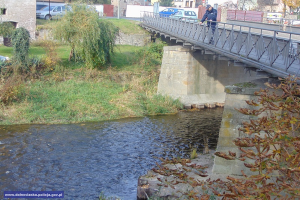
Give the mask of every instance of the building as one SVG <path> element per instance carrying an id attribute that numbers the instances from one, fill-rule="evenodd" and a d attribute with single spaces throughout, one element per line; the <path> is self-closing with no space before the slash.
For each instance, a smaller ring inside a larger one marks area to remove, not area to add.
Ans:
<path id="1" fill-rule="evenodd" d="M 32 39 L 35 39 L 36 23 L 36 0 L 22 0 L 20 3 L 20 0 L 1 0 L 0 3 L 1 12 L 0 19 L 1 22 L 12 22 L 16 28 L 23 27 L 29 31 Z"/>
<path id="2" fill-rule="evenodd" d="M 196 8 L 200 5 L 202 5 L 202 1 L 200 0 L 174 0 L 173 2 L 176 7 L 181 8 Z"/>
<path id="3" fill-rule="evenodd" d="M 119 11 L 120 13 L 121 18 L 123 15 L 125 18 L 126 14 L 127 5 L 135 5 L 146 6 L 150 6 L 151 4 L 151 0 L 111 0 L 111 5 L 115 6 L 114 7 L 114 16 L 117 16 L 118 8 L 119 5 L 120 7 Z"/>

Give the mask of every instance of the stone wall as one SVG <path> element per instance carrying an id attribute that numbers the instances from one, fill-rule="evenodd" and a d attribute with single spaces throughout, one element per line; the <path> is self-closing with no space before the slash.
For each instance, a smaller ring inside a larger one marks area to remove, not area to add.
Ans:
<path id="1" fill-rule="evenodd" d="M 225 94 L 224 89 L 226 85 L 248 81 L 255 79 L 255 73 L 249 74 L 250 73 L 245 74 L 244 67 L 235 66 L 224 60 L 220 60 L 214 55 L 206 55 L 201 53 L 201 51 L 192 51 L 188 48 L 184 48 L 181 46 L 165 46 L 158 86 L 158 93 L 170 96 L 174 98 L 179 98 L 182 103 L 186 105 L 191 104 L 211 103 L 215 102 L 222 103 L 225 101 Z"/>
<path id="2" fill-rule="evenodd" d="M 150 42 L 150 35 L 148 34 L 125 34 L 121 32 L 120 32 L 116 39 L 116 44 L 126 45 L 139 46 L 144 46 L 148 43 Z"/>
<path id="3" fill-rule="evenodd" d="M 1 0 L 0 3 L 0 7 L 2 8 L 6 8 L 6 14 L 1 16 L 0 17 L 1 17 L 0 21 L 7 21 L 16 22 L 17 24 L 16 28 L 23 27 L 27 29 L 30 33 L 31 38 L 35 40 L 36 20 L 36 0 L 21 0 L 23 1 L 17 0 Z"/>
<path id="4" fill-rule="evenodd" d="M 120 32 L 116 39 L 116 44 L 121 45 L 125 45 L 140 46 L 144 46 L 148 43 L 150 42 L 150 35 L 148 34 L 133 34 L 131 35 Z M 52 40 L 53 38 L 51 35 L 50 31 L 47 29 L 40 29 L 37 33 L 37 37 L 36 35 L 37 40 Z"/>

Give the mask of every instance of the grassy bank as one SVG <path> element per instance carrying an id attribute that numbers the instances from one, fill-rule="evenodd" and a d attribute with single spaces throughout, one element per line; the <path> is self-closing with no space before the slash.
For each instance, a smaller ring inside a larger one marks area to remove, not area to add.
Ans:
<path id="1" fill-rule="evenodd" d="M 71 123 L 89 121 L 95 121 L 115 119 L 129 117 L 138 117 L 148 115 L 171 113 L 175 113 L 181 106 L 180 102 L 156 94 L 159 74 L 159 59 L 149 59 L 149 55 L 144 54 L 141 47 L 127 46 L 117 46 L 113 55 L 111 65 L 101 69 L 89 69 L 85 68 L 83 63 L 68 62 L 69 47 L 65 46 L 58 46 L 57 51 L 61 61 L 53 70 L 47 71 L 37 77 L 28 79 L 15 87 L 14 91 L 16 91 L 16 97 L 8 106 L 1 103 L 0 114 L 0 124 L 52 123 Z M 36 45 L 30 48 L 30 56 L 43 56 L 45 52 L 42 47 Z M 12 57 L 12 49 L 4 46 L 0 46 L 0 55 Z M 0 89 L 4 87 L 5 82 L 2 78 L 0 85 Z"/>

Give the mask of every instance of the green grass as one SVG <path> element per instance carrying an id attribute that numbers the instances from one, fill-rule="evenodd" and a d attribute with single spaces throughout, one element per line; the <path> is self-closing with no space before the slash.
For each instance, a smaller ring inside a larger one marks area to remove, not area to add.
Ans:
<path id="1" fill-rule="evenodd" d="M 41 47 L 39 47 L 31 46 L 29 51 L 29 55 L 32 56 L 36 56 L 40 57 L 44 55 L 45 53 L 44 49 Z M 13 54 L 13 48 L 11 47 L 7 47 L 3 45 L 0 45 L 0 55 L 4 56 L 9 57 L 11 58 Z"/>
<path id="2" fill-rule="evenodd" d="M 110 19 L 102 18 L 108 20 L 114 24 L 114 25 L 120 29 L 120 31 L 126 34 L 144 34 L 147 32 L 144 29 L 137 25 L 141 22 L 137 21 L 130 20 L 124 19 Z"/>
<path id="3" fill-rule="evenodd" d="M 165 96 L 157 95 L 157 86 L 160 66 L 151 63 L 146 66 L 140 64 L 142 57 L 137 56 L 137 52 L 146 47 L 140 47 L 124 45 L 117 46 L 115 52 L 112 56 L 112 63 L 104 68 L 91 70 L 84 67 L 84 63 L 68 62 L 70 47 L 61 45 L 57 49 L 58 55 L 62 61 L 52 72 L 48 72 L 35 79 L 25 82 L 19 90 L 19 101 L 14 102 L 8 106 L 0 106 L 0 124 L 54 123 L 70 123 L 90 121 L 97 121 L 140 116 L 171 113 L 177 112 L 178 108 L 182 107 L 181 103 Z M 30 52 L 31 56 L 43 56 L 44 50 L 39 46 L 35 45 L 30 47 Z M 12 56 L 12 48 L 0 46 L 0 55 Z"/>
<path id="4" fill-rule="evenodd" d="M 76 78 L 61 82 L 57 82 L 53 80 L 47 82 L 37 81 L 30 85 L 29 90 L 24 101 L 29 106 L 25 106 L 23 110 L 23 115 L 17 120 L 20 121 L 25 118 L 30 123 L 38 121 L 42 123 L 46 123 L 50 122 L 59 123 L 83 121 L 93 121 L 113 119 L 117 118 L 118 113 L 115 105 L 110 103 L 110 100 L 114 98 L 118 93 L 122 92 L 122 86 L 113 82 L 109 82 L 105 81 L 101 82 L 89 81 L 77 81 Z"/>
<path id="5" fill-rule="evenodd" d="M 111 65 L 119 69 L 126 69 L 131 68 L 134 66 L 132 65 L 135 59 L 135 52 L 139 50 L 145 48 L 143 47 L 134 46 L 126 45 L 118 45 L 115 49 L 114 51 L 114 55 L 112 57 Z"/>
<path id="6" fill-rule="evenodd" d="M 133 65 L 134 59 L 135 51 L 137 51 L 144 48 L 142 47 L 133 46 L 127 45 L 117 45 L 112 56 L 111 62 L 111 66 L 115 67 L 119 69 L 124 68 L 128 68 L 137 67 Z M 69 56 L 71 48 L 69 46 L 65 45 L 61 45 L 57 47 L 57 51 L 58 55 L 62 61 L 62 65 L 68 68 L 77 69 L 75 68 L 81 67 L 84 65 L 81 63 L 69 62 Z M 44 55 L 45 55 L 45 50 L 40 46 L 31 45 L 29 51 L 29 55 L 31 56 L 35 56 L 40 57 Z M 13 48 L 11 47 L 7 47 L 3 45 L 0 45 L 0 55 L 4 56 L 9 57 L 11 58 L 13 54 Z"/>

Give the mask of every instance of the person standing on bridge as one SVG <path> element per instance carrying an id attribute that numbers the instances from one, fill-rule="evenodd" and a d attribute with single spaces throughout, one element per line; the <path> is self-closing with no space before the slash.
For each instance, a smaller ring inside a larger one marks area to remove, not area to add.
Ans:
<path id="1" fill-rule="evenodd" d="M 214 44 L 213 35 L 215 31 L 216 27 L 217 15 L 217 10 L 213 8 L 209 3 L 206 7 L 206 11 L 200 23 L 200 25 L 206 20 L 207 20 L 207 24 L 208 28 L 211 28 L 212 32 L 212 36 L 210 40 L 209 44 Z"/>

